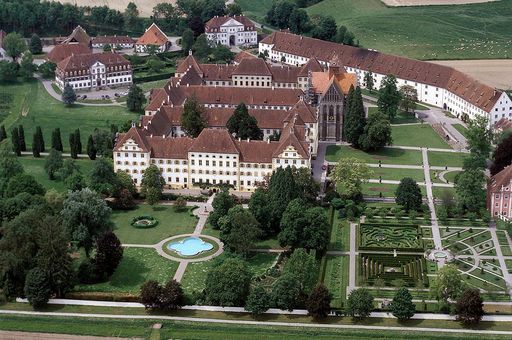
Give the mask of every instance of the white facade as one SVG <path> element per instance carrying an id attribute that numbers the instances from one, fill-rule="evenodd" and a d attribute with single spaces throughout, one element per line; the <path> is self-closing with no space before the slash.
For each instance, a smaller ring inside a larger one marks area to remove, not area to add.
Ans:
<path id="1" fill-rule="evenodd" d="M 62 91 L 67 82 L 75 90 L 89 90 L 97 88 L 107 87 L 130 86 L 132 83 L 132 70 L 127 65 L 119 66 L 114 66 L 115 69 L 108 71 L 106 65 L 98 61 L 97 61 L 87 70 L 72 71 L 66 72 L 56 72 L 55 82 Z"/>
<path id="2" fill-rule="evenodd" d="M 255 29 L 246 31 L 244 25 L 231 17 L 229 20 L 220 26 L 220 28 L 215 28 L 210 30 L 206 32 L 208 40 L 213 44 L 219 44 L 227 46 L 255 45 L 257 44 L 257 32 Z"/>
<path id="3" fill-rule="evenodd" d="M 450 112 L 460 118 L 466 113 L 470 120 L 478 116 L 484 116 L 488 118 L 491 126 L 503 117 L 512 120 L 512 102 L 508 95 L 504 92 L 491 110 L 487 112 L 461 98 L 447 89 L 401 78 L 397 78 L 397 86 L 410 85 L 417 89 L 419 101 L 434 106 L 442 108 Z M 274 51 L 272 44 L 259 43 L 259 53 L 263 53 L 267 51 L 270 59 L 274 61 L 283 61 L 288 64 L 293 65 L 302 65 L 309 61 L 309 58 L 301 55 L 295 55 L 283 52 Z M 365 87 L 363 79 L 368 70 L 351 67 L 346 67 L 347 72 L 357 73 L 358 83 L 361 87 Z M 374 87 L 379 88 L 382 81 L 386 75 L 373 72 L 374 81 Z M 318 60 L 321 64 L 328 66 L 330 61 L 322 60 Z"/>
<path id="4" fill-rule="evenodd" d="M 116 49 L 129 49 L 134 47 L 134 43 L 103 43 L 93 42 L 92 45 L 93 48 L 102 48 L 106 45 L 108 44 L 109 45 L 113 48 Z"/>
<path id="5" fill-rule="evenodd" d="M 166 51 L 168 47 L 168 44 L 166 43 L 161 45 L 145 44 L 135 44 L 135 51 L 138 53 L 147 53 L 148 49 L 148 46 L 157 46 L 156 52 L 158 53 L 162 53 Z"/>

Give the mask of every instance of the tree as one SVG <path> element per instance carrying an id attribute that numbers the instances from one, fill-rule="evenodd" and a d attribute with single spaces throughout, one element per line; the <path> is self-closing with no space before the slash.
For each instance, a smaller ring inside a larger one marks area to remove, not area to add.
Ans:
<path id="1" fill-rule="evenodd" d="M 187 54 L 192 50 L 192 46 L 194 45 L 194 33 L 190 28 L 186 28 L 183 32 L 181 40 L 181 46 L 184 53 Z"/>
<path id="2" fill-rule="evenodd" d="M 494 136 L 488 120 L 485 116 L 478 116 L 468 122 L 468 128 L 466 134 L 467 141 L 470 152 L 480 155 L 486 159 L 487 159 L 492 148 L 492 143 Z"/>
<path id="3" fill-rule="evenodd" d="M 466 209 L 471 212 L 478 212 L 486 205 L 486 194 L 483 186 L 486 181 L 485 176 L 482 170 L 474 169 L 466 169 L 458 175 L 455 182 L 455 189 L 458 202 L 462 209 Z"/>
<path id="4" fill-rule="evenodd" d="M 69 136 L 70 154 L 72 159 L 77 159 L 78 157 L 77 151 L 76 148 L 76 141 L 74 132 L 71 132 Z"/>
<path id="5" fill-rule="evenodd" d="M 27 151 L 25 139 L 25 135 L 23 125 L 20 124 L 18 127 L 18 134 L 20 149 L 22 151 Z"/>
<path id="6" fill-rule="evenodd" d="M 161 71 L 161 69 L 165 67 L 165 66 L 164 62 L 157 57 L 155 56 L 153 56 L 147 60 L 145 65 L 148 70 L 148 73 L 157 73 Z M 137 85 L 132 85 L 132 87 L 135 86 Z M 143 97 L 143 92 L 142 95 Z"/>
<path id="7" fill-rule="evenodd" d="M 205 116 L 205 111 L 203 106 L 199 102 L 195 96 L 187 98 L 184 107 L 182 117 L 182 128 L 189 137 L 196 138 L 200 134 L 203 129 L 207 127 L 207 122 Z"/>
<path id="8" fill-rule="evenodd" d="M 162 288 L 160 284 L 156 281 L 152 280 L 148 280 L 142 284 L 140 289 L 139 302 L 143 304 L 146 309 L 152 308 L 151 309 L 160 307 L 160 298 L 162 294 Z"/>
<path id="9" fill-rule="evenodd" d="M 40 152 L 46 152 L 44 139 L 43 135 L 42 130 L 40 126 L 37 126 L 36 129 L 35 135 L 37 136 L 39 148 L 40 148 Z"/>
<path id="10" fill-rule="evenodd" d="M 95 253 L 96 253 L 94 261 L 97 276 L 105 280 L 109 278 L 115 271 L 122 259 L 123 255 L 123 249 L 119 240 L 115 234 L 112 231 L 108 231 L 98 237 L 96 241 Z"/>
<path id="11" fill-rule="evenodd" d="M 41 54 L 42 52 L 42 44 L 41 40 L 38 35 L 34 33 L 35 34 L 32 34 L 29 45 L 29 51 L 33 54 Z"/>
<path id="12" fill-rule="evenodd" d="M 312 32 L 312 37 L 315 38 L 328 41 L 334 41 L 337 34 L 337 27 L 336 22 L 333 17 L 329 16 L 316 16 L 316 24 Z"/>
<path id="13" fill-rule="evenodd" d="M 137 7 L 135 3 L 131 2 L 129 2 L 123 14 L 125 30 L 130 31 L 137 27 L 138 21 L 139 12 Z"/>
<path id="14" fill-rule="evenodd" d="M 61 138 L 60 128 L 55 128 L 52 132 L 52 138 L 51 145 L 52 149 L 54 149 L 61 152 L 63 151 L 62 139 Z"/>
<path id="15" fill-rule="evenodd" d="M 153 188 L 158 194 L 160 196 L 163 190 L 164 184 L 165 186 L 165 181 L 161 174 L 160 169 L 156 165 L 152 164 L 146 170 L 143 175 L 141 186 L 141 192 L 143 195 L 147 195 L 150 188 Z"/>
<path id="16" fill-rule="evenodd" d="M 462 280 L 462 278 L 456 266 L 449 264 L 445 265 L 437 271 L 437 275 L 434 279 L 430 287 L 430 291 L 432 296 L 438 300 L 442 300 L 446 302 L 449 299 L 456 300 L 461 295 L 465 288 L 465 284 Z"/>
<path id="17" fill-rule="evenodd" d="M 407 113 L 411 112 L 410 111 L 410 110 L 414 110 L 416 103 L 418 100 L 418 94 L 416 88 L 410 85 L 404 85 L 399 89 L 400 95 L 400 105 L 401 109 Z"/>
<path id="18" fill-rule="evenodd" d="M 330 306 L 332 297 L 326 286 L 324 284 L 320 283 L 313 289 L 307 299 L 306 304 L 306 308 L 309 314 L 315 319 L 322 319 L 328 316 L 330 310 Z"/>
<path id="19" fill-rule="evenodd" d="M 181 20 L 179 11 L 170 3 L 159 3 L 153 7 L 153 17 L 159 26 L 165 31 L 175 31 L 178 29 L 182 29 L 180 23 L 181 25 Z"/>
<path id="20" fill-rule="evenodd" d="M 364 76 L 363 82 L 364 80 L 364 85 L 370 92 L 371 94 L 374 89 L 374 81 L 373 74 L 371 71 L 367 71 Z"/>
<path id="21" fill-rule="evenodd" d="M 289 27 L 292 32 L 296 34 L 301 34 L 309 31 L 310 29 L 310 20 L 308 14 L 304 9 L 294 8 L 291 13 L 289 19 Z"/>
<path id="22" fill-rule="evenodd" d="M 66 83 L 64 87 L 64 89 L 61 96 L 62 101 L 68 106 L 69 106 L 73 105 L 77 98 L 75 91 L 69 83 Z"/>
<path id="23" fill-rule="evenodd" d="M 497 146 L 492 155 L 492 160 L 493 162 L 490 168 L 490 172 L 492 176 L 496 175 L 498 173 L 506 167 L 512 163 L 512 135 L 510 135 L 502 140 Z"/>
<path id="24" fill-rule="evenodd" d="M 274 234 L 279 232 L 280 228 L 281 219 L 290 201 L 298 197 L 299 193 L 292 170 L 289 166 L 284 169 L 280 167 L 275 170 L 270 178 L 268 192 L 268 200 L 270 212 L 269 225 L 269 230 Z"/>
<path id="25" fill-rule="evenodd" d="M 45 190 L 43 186 L 37 182 L 35 178 L 31 175 L 23 173 L 19 173 L 8 180 L 6 188 L 4 194 L 5 197 L 13 197 L 19 194 L 24 192 L 28 193 L 32 195 L 39 195 L 44 196 Z"/>
<path id="26" fill-rule="evenodd" d="M 0 128 L 0 142 L 6 139 L 7 137 L 6 128 L 5 130 L 5 125 L 1 125 Z"/>
<path id="27" fill-rule="evenodd" d="M 27 47 L 26 43 L 21 34 L 14 32 L 10 32 L 12 33 L 7 34 L 3 40 L 3 46 L 7 55 L 15 61 L 26 51 Z"/>
<path id="28" fill-rule="evenodd" d="M 19 131 L 17 127 L 14 127 L 11 133 L 11 140 L 13 148 L 14 153 L 18 156 L 21 156 L 21 148 L 19 135 Z"/>
<path id="29" fill-rule="evenodd" d="M 402 287 L 397 290 L 393 299 L 391 303 L 390 308 L 393 314 L 397 319 L 401 321 L 410 319 L 415 313 L 415 306 L 412 300 L 412 296 L 406 287 Z"/>
<path id="30" fill-rule="evenodd" d="M 219 222 L 220 218 L 226 215 L 231 208 L 235 206 L 235 202 L 234 198 L 230 195 L 228 190 L 226 188 L 216 195 L 212 202 L 213 212 L 210 213 L 207 220 L 210 225 L 212 225 L 212 229 L 220 229 L 221 227 Z"/>
<path id="31" fill-rule="evenodd" d="M 87 188 L 77 191 L 68 193 L 68 197 L 65 199 L 61 213 L 64 225 L 72 237 L 72 240 L 76 242 L 79 246 L 83 246 L 88 257 L 96 238 L 103 233 L 112 229 L 112 224 L 110 220 L 111 209 L 107 205 L 105 201 L 95 192 Z"/>
<path id="32" fill-rule="evenodd" d="M 161 192 L 159 192 L 155 187 L 151 187 L 146 190 L 146 195 L 145 193 L 146 199 L 146 203 L 152 207 L 160 201 L 161 197 Z"/>
<path id="33" fill-rule="evenodd" d="M 288 28 L 289 23 L 289 19 L 293 10 L 296 6 L 289 1 L 274 1 L 271 8 L 267 13 L 266 17 L 266 21 L 273 26 L 283 29 Z"/>
<path id="34" fill-rule="evenodd" d="M 160 302 L 161 303 L 160 308 L 166 311 L 173 311 L 178 309 L 185 305 L 185 296 L 182 288 L 180 283 L 173 279 L 170 279 L 163 288 L 161 293 Z"/>
<path id="35" fill-rule="evenodd" d="M 44 167 L 47 174 L 50 180 L 54 180 L 55 178 L 56 173 L 62 168 L 63 162 L 62 153 L 52 148 L 49 153 L 49 154 L 46 158 Z"/>
<path id="36" fill-rule="evenodd" d="M 43 78 L 47 79 L 55 77 L 56 64 L 52 62 L 48 61 L 46 61 L 38 66 L 38 70 L 41 74 Z"/>
<path id="37" fill-rule="evenodd" d="M 194 50 L 194 55 L 201 60 L 206 60 L 211 51 L 211 47 L 208 41 L 207 37 L 204 33 L 200 35 L 199 35 L 196 40 L 193 46 L 192 47 L 193 52 Z"/>
<path id="38" fill-rule="evenodd" d="M 288 274 L 282 274 L 277 280 L 272 287 L 272 291 L 271 295 L 275 305 L 279 308 L 283 310 L 287 310 L 292 311 L 296 307 L 299 302 L 300 292 L 300 286 L 297 280 L 294 275 Z"/>
<path id="39" fill-rule="evenodd" d="M 236 3 L 231 3 L 226 6 L 226 14 L 229 16 L 238 16 L 242 15 L 242 9 L 240 5 Z"/>
<path id="40" fill-rule="evenodd" d="M 369 316 L 373 308 L 373 301 L 374 299 L 367 289 L 363 288 L 359 288 L 352 291 L 349 295 L 347 301 L 347 307 L 346 309 L 347 313 L 353 317 L 360 318 L 365 318 Z"/>
<path id="41" fill-rule="evenodd" d="M 227 215 L 222 217 L 218 220 L 218 224 L 220 227 L 220 240 L 223 242 L 227 249 L 246 257 L 252 248 L 254 248 L 255 243 L 262 234 L 259 223 L 249 211 L 238 205 L 229 209 Z"/>
<path id="42" fill-rule="evenodd" d="M 262 285 L 256 285 L 251 289 L 246 302 L 245 306 L 245 310 L 246 310 L 252 313 L 253 317 L 257 317 L 257 316 L 262 314 L 268 310 L 270 306 L 270 302 L 271 298 L 270 296 Z"/>
<path id="43" fill-rule="evenodd" d="M 463 292 L 457 300 L 456 309 L 457 320 L 461 322 L 466 326 L 477 325 L 481 320 L 484 313 L 483 306 L 483 300 L 478 289 L 468 288 Z"/>
<path id="44" fill-rule="evenodd" d="M 317 279 L 317 262 L 314 255 L 307 253 L 304 249 L 300 248 L 294 250 L 290 257 L 285 263 L 283 270 L 283 274 L 289 274 L 295 277 L 298 283 L 300 288 L 301 294 L 306 295 L 310 293 L 316 283 Z"/>
<path id="45" fill-rule="evenodd" d="M 26 296 L 30 303 L 34 308 L 38 308 L 42 307 L 46 305 L 51 295 L 51 290 L 49 286 L 48 277 L 46 273 L 41 269 L 36 267 L 28 271 L 26 278 L 25 287 L 24 291 Z"/>
<path id="46" fill-rule="evenodd" d="M 115 191 L 117 183 L 117 177 L 114 171 L 113 165 L 111 160 L 104 158 L 102 158 L 95 162 L 93 167 L 90 173 L 90 188 L 101 194 L 109 196 L 113 194 Z"/>
<path id="47" fill-rule="evenodd" d="M 251 278 L 251 274 L 245 261 L 237 258 L 229 258 L 209 270 L 205 282 L 205 291 L 206 301 L 210 304 L 224 306 L 243 306 L 249 293 Z"/>
<path id="48" fill-rule="evenodd" d="M 324 210 L 318 207 L 307 209 L 301 199 L 295 199 L 289 203 L 285 211 L 282 216 L 281 223 L 281 231 L 278 235 L 278 240 L 282 246 L 288 246 L 295 248 L 315 249 L 319 251 L 324 250 L 328 244 L 329 232 L 329 224 Z"/>
<path id="49" fill-rule="evenodd" d="M 4 194 L 9 181 L 13 177 L 25 171 L 23 167 L 17 158 L 12 152 L 12 150 L 9 146 L 0 146 L 0 197 Z"/>
<path id="50" fill-rule="evenodd" d="M 261 188 L 257 188 L 251 196 L 249 203 L 249 210 L 259 223 L 263 234 L 262 236 L 267 236 L 272 234 L 272 230 L 269 229 L 270 225 L 269 223 L 269 219 L 271 208 L 268 201 L 269 199 L 268 193 L 266 189 L 259 187 Z"/>
<path id="51" fill-rule="evenodd" d="M 355 89 L 351 86 L 348 96 L 347 103 L 347 110 L 345 116 L 344 132 L 346 141 L 352 144 L 357 148 L 359 145 L 360 137 L 363 133 L 365 128 L 366 121 L 365 116 L 365 112 L 362 97 L 361 90 L 359 86 Z"/>
<path id="52" fill-rule="evenodd" d="M 332 178 L 336 185 L 336 191 L 341 195 L 345 197 L 352 198 L 361 195 L 362 189 L 362 184 L 367 182 L 370 177 L 373 173 L 366 164 L 355 158 L 345 158 L 339 160 L 335 166 L 333 171 Z"/>
<path id="53" fill-rule="evenodd" d="M 402 206 L 406 211 L 413 210 L 420 210 L 422 203 L 422 199 L 421 190 L 416 181 L 411 178 L 407 177 L 401 180 L 396 190 L 395 195 L 395 199 L 396 203 Z"/>
<path id="54" fill-rule="evenodd" d="M 391 125 L 389 119 L 383 114 L 379 112 L 374 112 L 369 115 L 368 119 L 361 136 L 359 142 L 361 149 L 368 151 L 373 150 L 377 150 L 387 145 L 392 144 L 392 134 Z"/>
<path id="55" fill-rule="evenodd" d="M 96 154 L 97 152 L 92 135 L 89 135 L 87 143 L 87 153 L 89 157 L 91 160 L 95 160 L 96 158 Z"/>
<path id="56" fill-rule="evenodd" d="M 18 72 L 18 64 L 15 62 L 10 62 L 3 60 L 1 61 L 0 62 L 0 82 L 3 83 L 13 83 L 17 80 Z"/>
<path id="57" fill-rule="evenodd" d="M 244 103 L 240 103 L 236 108 L 233 114 L 229 119 L 226 125 L 230 133 L 235 135 L 237 138 L 244 139 L 260 140 L 263 139 L 263 133 L 259 128 L 257 124 L 257 120 L 253 116 L 249 115 L 247 107 Z"/>
<path id="58" fill-rule="evenodd" d="M 187 204 L 186 200 L 181 196 L 179 196 L 175 201 L 173 205 L 175 211 L 178 212 L 182 212 L 186 210 Z"/>
<path id="59" fill-rule="evenodd" d="M 26 51 L 23 55 L 21 60 L 18 74 L 21 77 L 25 80 L 29 80 L 33 78 L 33 74 L 35 70 L 36 66 L 33 63 L 33 58 L 31 53 Z"/>
<path id="60" fill-rule="evenodd" d="M 81 139 L 80 130 L 81 129 L 77 128 L 74 133 L 74 141 L 76 154 L 78 155 L 82 153 L 82 146 Z"/>
<path id="61" fill-rule="evenodd" d="M 382 80 L 381 85 L 379 91 L 379 95 L 377 103 L 380 112 L 381 112 L 389 117 L 390 121 L 392 121 L 396 115 L 399 106 L 400 100 L 400 93 L 397 88 L 397 81 L 395 75 L 388 75 Z"/>
<path id="62" fill-rule="evenodd" d="M 304 167 L 298 168 L 292 168 L 292 172 L 296 187 L 299 196 L 307 202 L 314 203 L 316 202 L 316 199 L 320 190 L 320 186 L 318 182 L 315 181 L 311 173 L 310 169 Z"/>
<path id="63" fill-rule="evenodd" d="M 86 182 L 83 175 L 80 173 L 75 173 L 65 179 L 66 188 L 71 191 L 77 191 L 81 190 L 86 187 Z"/>

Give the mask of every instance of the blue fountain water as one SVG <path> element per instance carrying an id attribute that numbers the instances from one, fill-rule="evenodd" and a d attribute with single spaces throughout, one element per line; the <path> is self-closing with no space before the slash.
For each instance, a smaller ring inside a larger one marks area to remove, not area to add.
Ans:
<path id="1" fill-rule="evenodd" d="M 193 256 L 203 252 L 211 250 L 214 247 L 211 243 L 203 241 L 203 240 L 197 237 L 188 237 L 182 240 L 168 244 L 167 247 L 170 250 L 176 251 L 179 255 L 184 256 Z"/>

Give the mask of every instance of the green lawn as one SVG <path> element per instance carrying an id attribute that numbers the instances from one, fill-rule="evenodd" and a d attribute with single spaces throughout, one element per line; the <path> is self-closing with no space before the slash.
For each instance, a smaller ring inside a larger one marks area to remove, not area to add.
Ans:
<path id="1" fill-rule="evenodd" d="M 450 183 L 454 183 L 455 179 L 456 176 L 460 173 L 462 172 L 458 171 L 450 171 L 452 172 L 447 172 L 444 176 L 445 179 Z"/>
<path id="2" fill-rule="evenodd" d="M 404 150 L 392 148 L 383 148 L 375 152 L 364 152 L 348 146 L 341 146 L 331 145 L 327 147 L 326 154 L 326 161 L 336 162 L 341 158 L 346 158 L 353 157 L 368 163 L 377 163 L 380 161 L 384 164 L 395 164 L 418 165 L 422 165 L 422 159 L 421 152 L 413 150 Z"/>
<path id="3" fill-rule="evenodd" d="M 124 107 L 116 106 L 91 106 L 75 105 L 71 107 L 67 107 L 62 103 L 51 97 L 40 83 L 36 81 L 31 82 L 0 86 L 0 92 L 4 98 L 0 112 L 0 119 L 8 131 L 14 126 L 22 123 L 24 127 L 27 146 L 31 146 L 33 135 L 37 126 L 41 126 L 47 147 L 51 142 L 52 129 L 60 127 L 62 139 L 65 152 L 69 150 L 68 138 L 70 133 L 79 127 L 81 132 L 82 146 L 86 146 L 88 135 L 93 133 L 94 128 L 109 129 L 111 124 L 119 125 L 129 120 L 137 119 L 137 115 L 129 112 Z"/>
<path id="4" fill-rule="evenodd" d="M 467 137 L 467 128 L 461 124 L 452 124 L 453 127 L 458 131 L 465 137 Z"/>
<path id="5" fill-rule="evenodd" d="M 373 179 L 379 179 L 380 176 L 382 180 L 400 180 L 406 177 L 409 177 L 413 179 L 418 182 L 424 182 L 424 174 L 423 170 L 407 169 L 378 168 L 371 168 L 374 174 L 370 177 Z"/>
<path id="6" fill-rule="evenodd" d="M 422 124 L 420 125 L 392 126 L 392 131 L 393 145 L 404 146 L 422 147 L 439 148 L 450 148 L 448 144 L 435 132 L 429 124 Z"/>
<path id="7" fill-rule="evenodd" d="M 179 263 L 164 258 L 157 254 L 154 249 L 138 248 L 124 248 L 123 258 L 117 269 L 109 281 L 104 283 L 85 285 L 80 284 L 75 287 L 74 291 L 105 292 L 117 292 L 137 294 L 142 284 L 149 279 L 156 280 L 162 283 L 166 282 L 173 277 L 178 267 Z"/>
<path id="8" fill-rule="evenodd" d="M 420 120 L 415 117 L 414 113 L 409 113 L 400 110 L 391 122 L 391 124 L 403 124 L 418 123 L 419 121 Z M 368 109 L 368 113 L 371 114 L 379 111 L 377 107 L 369 107 Z"/>
<path id="9" fill-rule="evenodd" d="M 337 210 L 334 213 L 334 219 L 329 246 L 328 247 L 329 250 L 348 251 L 349 249 L 349 236 L 350 232 L 348 220 L 344 219 L 340 219 Z"/>
<path id="10" fill-rule="evenodd" d="M 362 188 L 362 192 L 364 196 L 368 196 L 379 197 L 381 192 L 383 197 L 393 197 L 395 196 L 395 192 L 398 186 L 399 185 L 391 184 L 368 183 L 364 183 Z"/>
<path id="11" fill-rule="evenodd" d="M 112 215 L 112 220 L 115 225 L 115 233 L 123 244 L 154 244 L 166 238 L 177 235 L 184 234 L 189 234 L 193 232 L 197 222 L 197 218 L 190 215 L 188 211 L 179 213 L 175 212 L 173 207 L 169 205 L 156 206 L 154 209 L 145 204 L 140 204 L 134 210 L 124 211 L 114 211 Z M 157 219 L 159 223 L 156 227 L 144 229 L 135 228 L 130 224 L 133 218 L 139 216 L 145 215 L 149 215 Z"/>
<path id="12" fill-rule="evenodd" d="M 141 83 L 137 84 L 144 92 L 147 92 L 155 88 L 162 88 L 166 85 L 169 80 L 167 79 L 163 79 L 165 80 L 160 80 L 148 82 Z"/>
<path id="13" fill-rule="evenodd" d="M 331 307 L 335 308 L 341 308 L 346 299 L 346 288 L 348 284 L 348 257 L 344 256 L 327 256 L 327 260 L 324 281 L 324 283 L 332 295 Z"/>
<path id="14" fill-rule="evenodd" d="M 441 166 L 458 167 L 462 167 L 464 159 L 467 154 L 463 153 L 446 152 L 432 151 L 428 151 L 429 165 L 432 166 Z"/>
<path id="15" fill-rule="evenodd" d="M 455 189 L 450 187 L 433 187 L 432 190 L 433 196 L 437 198 L 440 198 L 444 192 L 448 192 L 454 196 L 455 196 Z"/>
<path id="16" fill-rule="evenodd" d="M 239 4 L 243 8 L 244 15 L 249 16 L 262 24 L 268 11 L 272 7 L 273 0 L 260 0 L 256 1 L 252 0 L 235 0 L 235 2 Z"/>
<path id="17" fill-rule="evenodd" d="M 25 170 L 25 172 L 35 177 L 37 181 L 41 184 L 47 189 L 54 189 L 61 192 L 66 192 L 67 190 L 65 183 L 63 181 L 55 180 L 49 180 L 47 175 L 44 169 L 45 158 L 35 158 L 31 156 L 24 156 L 18 158 Z M 78 159 L 74 161 L 80 168 L 82 175 L 87 178 L 89 175 L 94 165 L 94 161 L 87 159 Z"/>
<path id="18" fill-rule="evenodd" d="M 362 46 L 393 54 L 406 56 L 418 59 L 460 59 L 497 58 L 509 58 L 512 53 L 512 47 L 509 40 L 512 35 L 512 27 L 510 23 L 510 16 L 512 12 L 512 1 L 509 0 L 467 5 L 399 7 L 387 7 L 379 0 L 324 0 L 306 10 L 311 15 L 315 14 L 332 15 L 337 22 L 346 26 L 353 32 Z M 251 7 L 263 7 L 269 3 L 265 2 L 245 0 L 240 2 L 245 10 L 246 3 L 254 3 Z"/>

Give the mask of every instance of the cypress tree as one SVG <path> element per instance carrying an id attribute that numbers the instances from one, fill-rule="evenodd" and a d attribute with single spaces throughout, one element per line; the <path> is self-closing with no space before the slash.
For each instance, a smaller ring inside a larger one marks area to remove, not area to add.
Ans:
<path id="1" fill-rule="evenodd" d="M 90 135 L 88 139 L 87 148 L 87 153 L 89 157 L 91 160 L 95 160 L 96 158 L 97 149 L 96 149 L 92 135 Z"/>
<path id="2" fill-rule="evenodd" d="M 39 148 L 40 152 L 45 152 L 45 146 L 44 139 L 41 127 L 39 126 L 37 126 L 36 129 L 36 134 L 39 141 Z"/>
<path id="3" fill-rule="evenodd" d="M 34 133 L 33 137 L 32 146 L 33 157 L 38 158 L 40 157 L 41 148 L 40 143 L 40 139 L 37 133 Z"/>
<path id="4" fill-rule="evenodd" d="M 361 135 L 363 134 L 366 121 L 364 108 L 361 91 L 359 85 L 355 90 L 351 86 L 351 90 L 349 93 L 349 99 L 347 102 L 347 110 L 345 120 L 345 140 L 350 143 L 354 145 L 355 147 L 359 147 L 359 140 Z"/>
<path id="5" fill-rule="evenodd" d="M 12 131 L 11 139 L 13 147 L 13 150 L 17 156 L 21 156 L 21 151 L 19 139 L 19 134 L 18 129 L 16 126 Z"/>
<path id="6" fill-rule="evenodd" d="M 0 127 L 0 142 L 7 138 L 7 134 L 5 128 L 4 124 L 3 126 L 2 124 Z"/>
<path id="7" fill-rule="evenodd" d="M 27 151 L 26 146 L 24 130 L 23 125 L 19 125 L 18 130 L 19 137 L 20 149 L 22 151 Z"/>
<path id="8" fill-rule="evenodd" d="M 57 128 L 53 130 L 52 135 L 52 148 L 58 151 L 62 152 L 63 150 L 62 141 L 60 132 L 60 128 Z"/>
<path id="9" fill-rule="evenodd" d="M 78 129 L 76 129 L 74 135 L 75 135 L 76 151 L 77 154 L 81 154 L 82 152 L 82 146 L 81 141 L 80 130 Z"/>
<path id="10" fill-rule="evenodd" d="M 71 158 L 75 159 L 77 158 L 76 147 L 76 137 L 75 133 L 71 132 L 69 136 L 69 141 Z"/>

